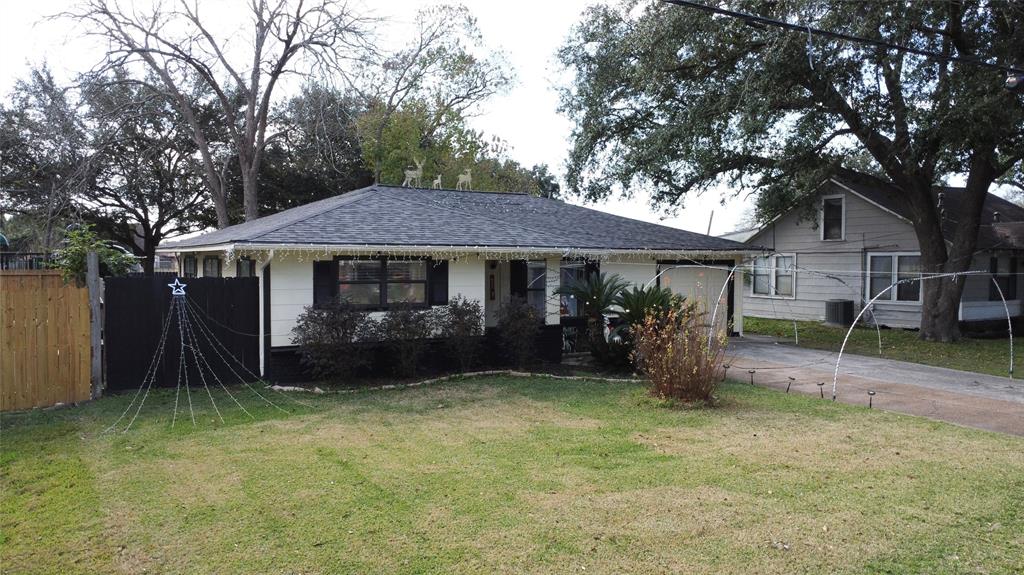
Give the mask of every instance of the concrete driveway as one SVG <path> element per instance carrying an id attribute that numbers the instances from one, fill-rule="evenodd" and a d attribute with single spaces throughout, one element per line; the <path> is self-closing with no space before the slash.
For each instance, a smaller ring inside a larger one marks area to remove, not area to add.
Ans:
<path id="1" fill-rule="evenodd" d="M 843 354 L 838 382 L 837 401 L 867 406 L 869 389 L 877 394 L 873 397 L 874 408 L 927 417 L 960 425 L 1024 436 L 1024 381 L 873 357 Z M 831 398 L 833 375 L 837 353 L 802 348 L 765 339 L 732 338 L 727 351 L 730 365 L 729 377 L 749 382 L 748 369 L 755 369 L 754 384 L 785 390 L 792 376 L 791 392 L 819 395 L 823 388 L 826 399 Z M 818 382 L 826 382 L 820 389 Z"/>

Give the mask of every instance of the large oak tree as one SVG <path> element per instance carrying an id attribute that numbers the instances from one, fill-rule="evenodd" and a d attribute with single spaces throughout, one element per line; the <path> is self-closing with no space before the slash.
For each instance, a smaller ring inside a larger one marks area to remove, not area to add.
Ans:
<path id="1" fill-rule="evenodd" d="M 1024 152 L 1024 101 L 1003 88 L 1003 77 L 989 68 L 916 55 L 900 50 L 806 35 L 664 3 L 628 1 L 615 6 L 590 7 L 558 55 L 576 78 L 563 92 L 563 108 L 576 123 L 567 173 L 567 187 L 594 200 L 644 186 L 660 206 L 678 206 L 690 194 L 724 184 L 739 192 L 757 191 L 763 219 L 804 199 L 840 166 L 868 168 L 895 185 L 895 198 L 912 217 L 926 273 L 967 271 L 976 249 L 982 204 L 992 183 L 1018 169 Z M 836 2 L 798 0 L 783 2 L 741 1 L 727 3 L 730 9 L 931 51 L 950 57 L 979 59 L 1004 65 L 1024 64 L 1024 7 L 1010 1 Z M 950 341 L 958 338 L 957 309 L 964 281 L 926 280 L 921 332 L 924 339 Z M 952 178 L 964 180 L 966 191 L 951 235 L 945 235 L 932 188 Z"/>
<path id="2" fill-rule="evenodd" d="M 61 16 L 80 22 L 89 33 L 107 41 L 107 53 L 96 72 L 142 64 L 157 79 L 148 86 L 172 99 L 189 125 L 202 162 L 204 177 L 215 207 L 219 228 L 229 224 L 225 162 L 236 161 L 242 178 L 245 220 L 258 218 L 258 177 L 266 146 L 279 136 L 272 128 L 271 114 L 279 85 L 289 76 L 324 77 L 344 73 L 349 62 L 364 57 L 365 19 L 352 11 L 346 2 L 334 0 L 253 0 L 240 4 L 236 20 L 248 24 L 239 34 L 224 28 L 224 18 L 201 10 L 201 4 L 194 0 L 140 2 L 130 7 L 115 0 L 83 0 L 79 7 Z M 228 136 L 229 148 L 219 151 L 215 140 L 198 117 L 203 101 L 196 98 L 196 93 L 212 94 Z"/>

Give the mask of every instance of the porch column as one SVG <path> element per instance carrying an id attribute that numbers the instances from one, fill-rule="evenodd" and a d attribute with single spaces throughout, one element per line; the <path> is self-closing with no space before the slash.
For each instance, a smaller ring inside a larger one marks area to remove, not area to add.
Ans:
<path id="1" fill-rule="evenodd" d="M 545 322 L 546 325 L 560 325 L 560 296 L 553 292 L 560 286 L 560 275 L 561 257 L 550 257 L 546 259 L 546 293 L 547 291 Z"/>

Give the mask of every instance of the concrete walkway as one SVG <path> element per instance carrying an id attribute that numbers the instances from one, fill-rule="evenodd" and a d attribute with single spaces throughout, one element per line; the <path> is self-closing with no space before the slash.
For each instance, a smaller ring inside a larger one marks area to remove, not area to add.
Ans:
<path id="1" fill-rule="evenodd" d="M 877 392 L 873 400 L 874 408 L 926 417 L 966 426 L 1024 436 L 1024 381 L 873 357 L 854 355 L 844 353 L 838 381 L 837 400 L 849 404 L 868 405 L 868 390 Z M 727 354 L 730 364 L 729 377 L 749 382 L 748 369 L 755 369 L 754 384 L 785 390 L 792 376 L 791 391 L 816 395 L 823 389 L 826 399 L 830 399 L 837 353 L 808 349 L 762 339 L 735 338 L 730 340 Z M 818 382 L 826 382 L 822 389 Z"/>

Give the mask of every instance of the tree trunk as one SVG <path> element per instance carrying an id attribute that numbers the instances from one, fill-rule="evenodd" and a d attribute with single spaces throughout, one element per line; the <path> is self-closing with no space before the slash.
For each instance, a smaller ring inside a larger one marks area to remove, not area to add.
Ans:
<path id="1" fill-rule="evenodd" d="M 991 160 L 992 150 L 980 149 L 972 155 L 966 184 L 955 213 L 946 215 L 956 222 L 950 238 L 943 233 L 942 216 L 936 206 L 936 200 L 926 179 L 918 178 L 914 192 L 907 197 L 914 215 L 914 227 L 920 246 L 922 270 L 926 273 L 961 273 L 970 269 L 977 244 L 982 209 L 995 173 Z M 965 276 L 928 279 L 922 281 L 922 304 L 920 338 L 927 341 L 954 342 L 960 338 L 959 311 Z"/>
<path id="2" fill-rule="evenodd" d="M 258 169 L 254 166 L 242 164 L 243 201 L 245 220 L 250 221 L 259 218 L 258 201 L 258 190 L 257 186 L 258 182 Z"/>
<path id="3" fill-rule="evenodd" d="M 144 248 L 144 254 L 142 262 L 143 274 L 148 277 L 154 275 L 155 267 L 155 243 L 147 242 Z"/>

